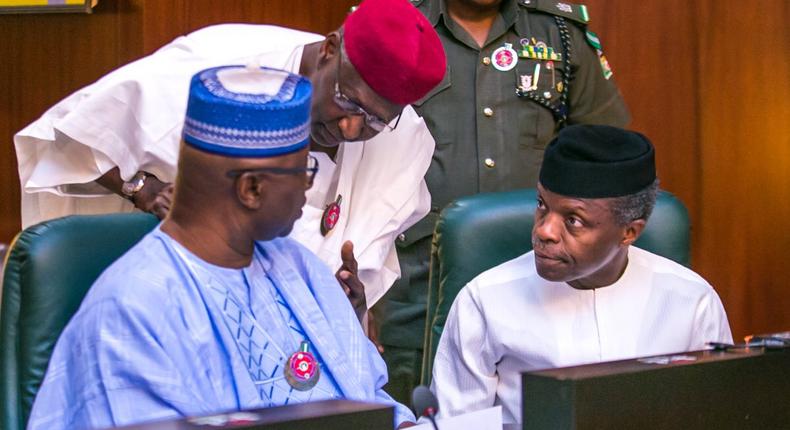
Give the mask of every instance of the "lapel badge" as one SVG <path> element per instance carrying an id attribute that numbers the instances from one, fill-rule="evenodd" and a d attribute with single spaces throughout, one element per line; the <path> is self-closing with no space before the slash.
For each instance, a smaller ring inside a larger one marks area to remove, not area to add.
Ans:
<path id="1" fill-rule="evenodd" d="M 491 56 L 494 68 L 500 71 L 507 71 L 511 70 L 516 66 L 518 58 L 517 52 L 512 48 L 512 44 L 505 42 L 504 46 L 500 47 L 493 51 Z"/>
<path id="2" fill-rule="evenodd" d="M 320 368 L 318 362 L 313 354 L 309 350 L 309 342 L 302 340 L 299 350 L 293 353 L 289 358 L 284 369 L 284 373 L 286 380 L 290 386 L 299 391 L 309 391 L 317 384 L 320 377 Z"/>
<path id="3" fill-rule="evenodd" d="M 519 78 L 519 89 L 523 91 L 530 91 L 532 88 L 532 75 L 520 75 Z"/>
<path id="4" fill-rule="evenodd" d="M 322 216 L 320 230 L 322 235 L 325 236 L 335 227 L 340 218 L 341 210 L 340 206 L 342 199 L 342 195 L 338 195 L 335 201 L 327 205 L 325 208 Z"/>

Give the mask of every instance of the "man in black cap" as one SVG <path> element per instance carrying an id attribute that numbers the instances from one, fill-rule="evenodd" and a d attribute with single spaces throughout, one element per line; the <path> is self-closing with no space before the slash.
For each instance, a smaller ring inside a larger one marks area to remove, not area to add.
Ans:
<path id="1" fill-rule="evenodd" d="M 586 6 L 562 1 L 490 0 L 410 0 L 426 17 L 438 34 L 447 56 L 447 71 L 441 83 L 413 106 L 437 141 L 430 166 L 424 178 L 431 197 L 431 212 L 399 236 L 396 242 L 401 277 L 374 308 L 380 327 L 380 340 L 390 376 L 387 391 L 403 402 L 421 376 L 432 235 L 441 210 L 456 199 L 478 193 L 503 191 L 536 186 L 545 148 L 562 127 L 572 124 L 602 124 L 624 127 L 629 121 L 628 109 L 618 89 L 598 38 L 591 30 Z"/>
<path id="2" fill-rule="evenodd" d="M 732 337 L 723 307 L 714 289 L 696 273 L 672 261 L 632 246 L 643 230 L 655 204 L 658 187 L 652 144 L 641 134 L 608 126 L 577 125 L 565 128 L 547 148 L 538 182 L 538 203 L 532 235 L 533 250 L 481 274 L 468 284 L 458 295 L 449 314 L 434 363 L 433 388 L 439 398 L 440 410 L 449 415 L 502 404 L 504 423 L 521 422 L 520 372 L 700 349 L 712 341 L 732 343 Z"/>

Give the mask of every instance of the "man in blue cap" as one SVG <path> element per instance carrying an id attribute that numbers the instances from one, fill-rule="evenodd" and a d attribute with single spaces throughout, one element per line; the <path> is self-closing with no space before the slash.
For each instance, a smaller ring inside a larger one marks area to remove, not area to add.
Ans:
<path id="1" fill-rule="evenodd" d="M 413 414 L 381 390 L 387 379 L 386 368 L 374 345 L 366 338 L 353 311 L 330 269 L 308 250 L 287 237 L 305 202 L 305 194 L 320 166 L 309 153 L 311 84 L 304 78 L 281 70 L 227 66 L 202 70 L 192 78 L 172 209 L 167 219 L 99 277 L 59 339 L 31 413 L 29 429 L 101 428 L 179 417 L 336 398 L 383 402 L 395 405 L 395 426 L 414 421 Z"/>
<path id="2" fill-rule="evenodd" d="M 532 234 L 533 250 L 479 275 L 460 291 L 448 315 L 434 363 L 433 384 L 442 413 L 451 415 L 500 404 L 503 408 L 503 423 L 521 423 L 521 372 L 526 371 L 704 349 L 707 342 L 733 342 L 724 307 L 714 289 L 698 274 L 672 261 L 633 246 L 643 230 L 654 207 L 658 185 L 652 144 L 641 134 L 609 126 L 575 125 L 564 128 L 547 148 L 539 175 L 538 202 Z"/>

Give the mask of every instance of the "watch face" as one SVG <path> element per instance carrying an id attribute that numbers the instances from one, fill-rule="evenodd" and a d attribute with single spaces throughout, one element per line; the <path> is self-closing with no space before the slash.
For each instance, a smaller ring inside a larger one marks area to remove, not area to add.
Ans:
<path id="1" fill-rule="evenodd" d="M 132 179 L 122 184 L 121 191 L 125 196 L 131 197 L 141 189 L 143 188 L 147 175 L 143 172 L 138 172 Z"/>

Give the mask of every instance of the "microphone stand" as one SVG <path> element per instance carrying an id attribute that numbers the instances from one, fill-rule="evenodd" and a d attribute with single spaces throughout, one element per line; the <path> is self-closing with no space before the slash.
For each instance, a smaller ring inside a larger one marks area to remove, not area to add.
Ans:
<path id="1" fill-rule="evenodd" d="M 423 415 L 423 416 L 427 416 L 427 417 L 430 421 L 434 429 L 434 430 L 438 430 L 438 426 L 435 420 L 435 413 L 433 408 L 428 408 Z"/>

